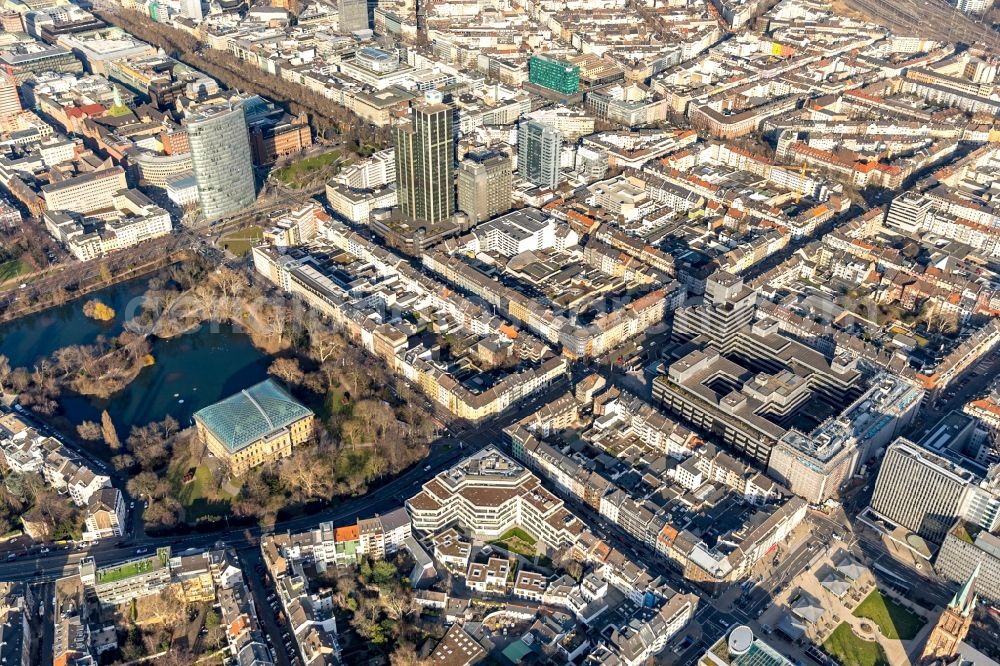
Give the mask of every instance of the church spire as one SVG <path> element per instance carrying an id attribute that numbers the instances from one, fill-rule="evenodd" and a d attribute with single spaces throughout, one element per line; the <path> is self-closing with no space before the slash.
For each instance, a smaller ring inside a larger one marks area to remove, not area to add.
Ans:
<path id="1" fill-rule="evenodd" d="M 981 566 L 980 561 L 970 576 L 960 589 L 956 593 L 949 604 L 949 608 L 961 613 L 963 616 L 967 616 L 975 606 L 976 596 L 974 589 L 976 580 L 980 572 Z"/>

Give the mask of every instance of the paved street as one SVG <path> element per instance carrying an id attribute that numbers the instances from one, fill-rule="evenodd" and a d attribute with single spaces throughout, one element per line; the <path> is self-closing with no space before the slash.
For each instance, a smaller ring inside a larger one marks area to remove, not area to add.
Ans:
<path id="1" fill-rule="evenodd" d="M 492 443 L 500 443 L 502 428 L 534 411 L 542 401 L 554 399 L 566 391 L 569 384 L 562 380 L 545 390 L 538 400 L 521 405 L 507 413 L 466 430 L 453 430 L 465 445 L 462 449 L 454 437 L 433 447 L 429 456 L 394 479 L 360 497 L 334 503 L 330 508 L 315 514 L 303 516 L 279 523 L 267 531 L 303 530 L 325 520 L 342 523 L 387 512 L 401 505 L 403 500 L 415 494 L 426 481 L 461 458 Z M 83 557 L 94 556 L 101 566 L 134 557 L 137 548 L 154 548 L 167 545 L 178 551 L 188 548 L 205 547 L 221 541 L 238 549 L 255 548 L 256 541 L 265 530 L 259 527 L 236 527 L 226 531 L 210 534 L 179 537 L 150 537 L 142 535 L 117 545 L 120 541 L 105 540 L 86 550 L 54 550 L 47 554 L 35 554 L 12 561 L 0 561 L 0 580 L 53 579 L 74 571 Z"/>

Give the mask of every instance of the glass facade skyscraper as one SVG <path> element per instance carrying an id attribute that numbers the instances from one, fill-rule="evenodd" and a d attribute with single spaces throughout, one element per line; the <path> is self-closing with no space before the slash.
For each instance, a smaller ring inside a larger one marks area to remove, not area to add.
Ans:
<path id="1" fill-rule="evenodd" d="M 529 82 L 563 94 L 571 95 L 578 92 L 580 80 L 580 67 L 561 60 L 539 55 L 531 57 L 529 61 Z"/>
<path id="2" fill-rule="evenodd" d="M 554 128 L 534 120 L 522 120 L 518 129 L 518 171 L 522 177 L 541 187 L 556 188 L 560 181 L 560 176 L 562 137 L 560 132 Z"/>
<path id="3" fill-rule="evenodd" d="M 190 115 L 187 124 L 192 165 L 203 214 L 207 220 L 214 221 L 236 213 L 249 207 L 255 202 L 256 194 L 247 124 L 241 104 L 226 104 L 201 109 Z"/>
<path id="4" fill-rule="evenodd" d="M 452 109 L 443 103 L 440 93 L 434 90 L 426 92 L 424 101 L 414 106 L 410 122 L 397 127 L 395 134 L 395 150 L 398 196 L 403 214 L 408 218 L 434 223 L 449 219 L 455 212 L 455 188 L 453 176 L 453 167 L 455 140 L 453 132 Z"/>

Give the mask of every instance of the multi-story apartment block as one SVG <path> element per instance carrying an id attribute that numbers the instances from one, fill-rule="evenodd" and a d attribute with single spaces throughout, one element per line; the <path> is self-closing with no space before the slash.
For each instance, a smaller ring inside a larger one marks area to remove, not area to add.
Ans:
<path id="1" fill-rule="evenodd" d="M 171 584 L 170 566 L 170 547 L 159 548 L 156 553 L 110 566 L 98 567 L 93 557 L 84 558 L 80 563 L 80 577 L 85 587 L 93 592 L 101 603 L 110 606 L 120 605 L 144 596 L 157 593 Z"/>
<path id="2" fill-rule="evenodd" d="M 479 225 L 473 232 L 474 239 L 473 248 L 480 252 L 495 253 L 503 257 L 509 258 L 524 252 L 548 249 L 556 245 L 556 237 L 557 221 L 534 209 L 528 208 L 511 212 Z"/>
<path id="3" fill-rule="evenodd" d="M 404 547 L 404 542 L 411 534 L 411 523 L 410 518 L 405 509 L 399 508 L 388 513 L 368 519 L 359 519 L 357 523 L 359 534 L 359 551 L 363 554 L 367 554 L 379 560 L 393 554 Z"/>
<path id="4" fill-rule="evenodd" d="M 471 589 L 482 594 L 505 594 L 509 586 L 509 578 L 512 571 L 510 560 L 500 557 L 490 557 L 486 563 L 470 562 L 465 578 L 466 585 Z"/>
<path id="5" fill-rule="evenodd" d="M 42 435 L 29 426 L 14 413 L 0 414 L 0 454 L 11 471 L 18 473 L 34 472 L 41 475 L 45 482 L 61 493 L 65 493 L 78 507 L 92 507 L 99 513 L 105 510 L 105 501 L 94 501 L 106 489 L 110 489 L 111 481 L 109 476 L 94 471 L 81 458 L 55 438 Z M 114 522 L 123 523 L 123 513 L 118 513 L 119 503 L 107 496 L 108 502 L 116 516 L 94 516 L 94 526 L 102 530 L 106 527 L 112 531 Z"/>
<path id="6" fill-rule="evenodd" d="M 95 541 L 103 538 L 118 537 L 124 533 L 126 526 L 126 512 L 125 503 L 121 492 L 116 488 L 102 488 L 91 496 L 87 506 L 87 512 L 83 537 L 87 541 Z"/>
<path id="7" fill-rule="evenodd" d="M 521 528 L 555 551 L 573 544 L 583 528 L 582 523 L 563 506 L 563 502 L 542 487 L 538 479 L 525 468 L 490 446 L 462 461 L 425 484 L 420 492 L 405 502 L 416 531 L 434 533 L 456 523 L 479 540 L 495 540 L 512 528 Z"/>
<path id="8" fill-rule="evenodd" d="M 516 597 L 530 601 L 541 603 L 548 584 L 546 577 L 536 572 L 524 571 L 518 571 L 513 588 L 513 593 Z"/>

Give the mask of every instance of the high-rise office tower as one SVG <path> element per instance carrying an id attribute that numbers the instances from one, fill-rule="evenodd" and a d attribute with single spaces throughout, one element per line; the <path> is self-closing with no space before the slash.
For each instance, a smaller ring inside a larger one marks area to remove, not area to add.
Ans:
<path id="1" fill-rule="evenodd" d="M 699 303 L 697 298 L 675 312 L 673 335 L 677 340 L 688 340 L 702 335 L 723 353 L 731 352 L 737 343 L 737 331 L 753 322 L 756 302 L 756 292 L 745 285 L 743 279 L 726 271 L 718 270 L 706 279 L 704 296 Z"/>
<path id="2" fill-rule="evenodd" d="M 511 209 L 512 201 L 512 171 L 510 158 L 497 152 L 485 151 L 470 154 L 460 163 L 457 176 L 458 208 L 469 216 L 471 222 L 477 223 L 490 219 Z"/>
<path id="3" fill-rule="evenodd" d="M 423 101 L 413 107 L 411 118 L 409 122 L 397 127 L 395 134 L 395 156 L 399 202 L 404 215 L 412 219 L 436 223 L 451 217 L 455 209 L 455 194 L 453 174 L 453 167 L 455 140 L 453 132 L 452 109 L 443 103 L 441 93 L 431 90 L 426 93 Z"/>
<path id="4" fill-rule="evenodd" d="M 370 29 L 368 0 L 339 0 L 338 4 L 339 20 L 339 28 L 341 32 L 348 33 Z"/>
<path id="5" fill-rule="evenodd" d="M 571 95 L 579 91 L 580 66 L 568 62 L 542 55 L 534 55 L 529 60 L 529 82 L 564 94 Z"/>
<path id="6" fill-rule="evenodd" d="M 518 170 L 521 176 L 540 187 L 556 188 L 561 180 L 561 157 L 562 137 L 559 131 L 549 126 L 534 120 L 524 120 L 518 126 Z"/>
<path id="7" fill-rule="evenodd" d="M 256 198 L 255 186 L 246 118 L 241 104 L 224 104 L 198 110 L 188 116 L 187 126 L 192 164 L 203 214 L 211 222 L 236 213 L 252 205 Z"/>
<path id="8" fill-rule="evenodd" d="M 871 509 L 880 516 L 938 545 L 959 517 L 986 530 L 994 530 L 1000 523 L 1000 490 L 996 486 L 996 479 L 980 477 L 973 472 L 906 439 L 898 438 L 886 451 L 871 500 Z"/>
<path id="9" fill-rule="evenodd" d="M 18 93 L 17 85 L 13 77 L 9 71 L 4 70 L 0 70 L 0 121 L 5 123 L 21 112 L 22 108 Z"/>
<path id="10" fill-rule="evenodd" d="M 203 13 L 201 0 L 181 0 L 180 7 L 182 15 L 194 21 L 201 21 L 203 17 Z"/>

